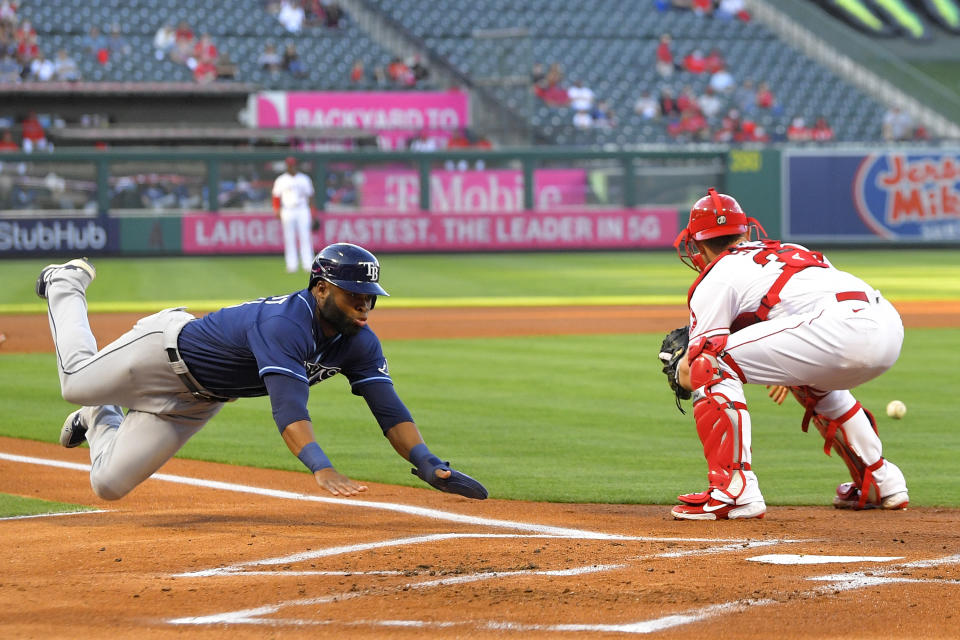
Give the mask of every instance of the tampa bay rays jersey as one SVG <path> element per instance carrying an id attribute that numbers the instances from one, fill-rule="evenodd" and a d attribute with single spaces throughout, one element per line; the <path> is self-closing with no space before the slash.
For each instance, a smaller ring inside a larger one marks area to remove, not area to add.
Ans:
<path id="1" fill-rule="evenodd" d="M 392 383 L 378 337 L 365 325 L 355 336 L 347 337 L 339 334 L 326 339 L 316 319 L 316 300 L 307 289 L 286 295 L 263 298 L 224 308 L 186 324 L 181 332 L 178 343 L 182 359 L 198 382 L 212 393 L 228 397 L 251 397 L 268 395 L 262 377 L 269 374 L 286 375 L 313 385 L 340 372 L 347 377 L 355 395 L 363 385 L 375 382 Z"/>

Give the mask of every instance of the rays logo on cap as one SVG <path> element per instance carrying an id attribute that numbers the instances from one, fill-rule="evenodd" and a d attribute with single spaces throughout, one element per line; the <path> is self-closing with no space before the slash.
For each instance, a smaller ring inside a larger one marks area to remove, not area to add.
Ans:
<path id="1" fill-rule="evenodd" d="M 357 264 L 362 267 L 366 268 L 366 274 L 370 282 L 377 282 L 379 277 L 379 265 L 374 262 L 358 262 Z"/>

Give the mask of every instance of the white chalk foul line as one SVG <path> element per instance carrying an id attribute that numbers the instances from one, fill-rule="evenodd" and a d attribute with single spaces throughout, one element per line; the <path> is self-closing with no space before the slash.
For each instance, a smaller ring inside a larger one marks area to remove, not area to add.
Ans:
<path id="1" fill-rule="evenodd" d="M 59 512 L 51 513 L 35 514 L 16 516 L 0 517 L 0 521 L 22 520 L 24 519 L 45 518 L 67 516 L 92 514 L 105 513 L 109 510 L 80 510 L 82 511 Z"/>
<path id="2" fill-rule="evenodd" d="M 371 595 L 380 596 L 402 591 L 463 584 L 498 578 L 504 578 L 530 576 L 573 576 L 606 571 L 622 568 L 626 565 L 592 565 L 561 570 L 488 572 L 440 578 L 418 582 L 411 582 L 390 587 L 344 592 L 334 595 L 317 598 L 298 599 L 255 608 L 226 612 L 205 616 L 187 617 L 168 620 L 169 624 L 182 625 L 236 624 L 258 624 L 281 625 L 291 624 L 289 620 L 264 619 L 263 616 L 275 613 L 285 608 L 326 604 Z M 310 624 L 310 621 L 298 621 L 293 624 Z"/>
<path id="3" fill-rule="evenodd" d="M 151 476 L 152 480 L 281 499 L 339 505 L 353 508 L 381 510 L 458 523 L 509 529 L 579 539 L 632 541 L 671 542 L 746 543 L 750 540 L 732 539 L 668 537 L 630 536 L 591 531 L 579 529 L 473 516 L 434 509 L 394 503 L 327 497 L 189 477 L 158 473 Z M 9 454 L 0 452 L 0 459 L 21 463 L 55 467 L 89 472 L 89 465 Z"/>

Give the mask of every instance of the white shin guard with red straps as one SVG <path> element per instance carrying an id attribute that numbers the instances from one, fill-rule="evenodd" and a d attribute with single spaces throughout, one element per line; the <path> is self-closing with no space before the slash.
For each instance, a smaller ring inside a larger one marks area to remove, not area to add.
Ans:
<path id="1" fill-rule="evenodd" d="M 711 490 L 719 491 L 729 500 L 735 502 L 743 496 L 749 482 L 755 486 L 755 478 L 751 470 L 749 441 L 750 433 L 750 417 L 743 402 L 732 400 L 714 387 L 720 383 L 734 378 L 721 368 L 717 359 L 723 357 L 727 335 L 699 341 L 690 348 L 691 382 L 696 391 L 693 409 L 697 430 L 708 466 L 708 479 Z"/>
<path id="2" fill-rule="evenodd" d="M 882 454 L 882 446 L 873 415 L 857 401 L 848 410 L 841 412 L 823 407 L 825 394 L 807 387 L 790 387 L 793 394 L 806 410 L 802 425 L 805 432 L 812 421 L 824 439 L 824 453 L 829 456 L 831 449 L 843 460 L 859 493 L 858 509 L 865 508 L 869 505 L 879 505 L 882 497 L 907 489 L 900 473 L 892 465 L 886 464 Z M 891 467 L 889 480 L 885 469 Z M 840 413 L 831 418 L 827 415 Z M 881 484 L 889 485 L 881 488 Z"/>

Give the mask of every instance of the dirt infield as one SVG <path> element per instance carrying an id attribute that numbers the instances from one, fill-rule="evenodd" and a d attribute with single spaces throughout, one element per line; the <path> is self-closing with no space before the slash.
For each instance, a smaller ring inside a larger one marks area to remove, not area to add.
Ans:
<path id="1" fill-rule="evenodd" d="M 960 512 L 916 506 L 904 512 L 841 512 L 828 507 L 771 507 L 764 521 L 678 522 L 661 506 L 526 503 L 493 499 L 477 502 L 429 490 L 372 484 L 364 498 L 347 500 L 321 496 L 308 473 L 280 472 L 175 459 L 123 500 L 111 503 L 96 499 L 88 485 L 88 449 L 67 450 L 50 444 L 0 438 L 0 492 L 87 505 L 104 511 L 0 521 L 0 627 L 5 638 L 411 638 L 559 638 L 647 636 L 677 638 L 876 638 L 933 639 L 958 637 L 960 590 Z M 682 308 L 592 307 L 564 309 L 377 310 L 375 328 L 384 339 L 539 334 L 656 331 L 670 329 L 685 318 Z M 52 346 L 43 316 L 0 316 L 4 351 L 50 350 Z M 956 326 L 960 305 L 898 305 L 908 326 Z M 101 345 L 132 325 L 132 317 L 113 314 L 92 319 Z"/>

